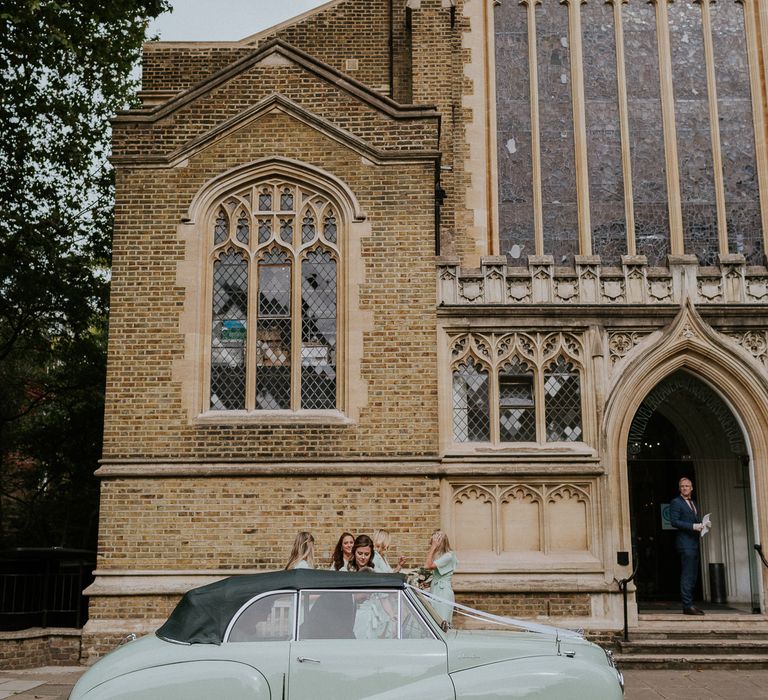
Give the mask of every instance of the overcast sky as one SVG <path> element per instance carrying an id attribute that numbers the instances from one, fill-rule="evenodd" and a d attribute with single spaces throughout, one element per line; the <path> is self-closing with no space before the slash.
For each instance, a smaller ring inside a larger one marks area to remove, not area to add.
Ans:
<path id="1" fill-rule="evenodd" d="M 318 6 L 329 0 L 172 0 L 173 12 L 164 14 L 150 25 L 150 35 L 157 34 L 161 40 L 174 41 L 238 40 Z"/>

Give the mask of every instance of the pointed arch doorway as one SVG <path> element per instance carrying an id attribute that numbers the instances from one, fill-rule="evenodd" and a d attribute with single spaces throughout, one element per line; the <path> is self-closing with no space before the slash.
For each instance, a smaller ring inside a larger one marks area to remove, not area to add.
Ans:
<path id="1" fill-rule="evenodd" d="M 694 496 L 704 513 L 710 513 L 715 526 L 702 542 L 700 576 L 696 598 L 709 607 L 724 607 L 747 612 L 760 612 L 759 584 L 753 552 L 754 527 L 748 447 L 740 426 L 729 406 L 712 387 L 688 371 L 678 370 L 660 381 L 647 395 L 634 415 L 627 444 L 627 461 L 633 555 L 638 563 L 636 599 L 639 611 L 679 609 L 679 563 L 674 543 L 675 536 L 667 517 L 667 504 L 678 492 L 678 480 L 685 475 L 694 482 Z M 725 589 L 710 580 L 710 564 L 717 565 L 718 573 L 724 573 Z M 724 593 L 725 603 L 716 602 Z"/>

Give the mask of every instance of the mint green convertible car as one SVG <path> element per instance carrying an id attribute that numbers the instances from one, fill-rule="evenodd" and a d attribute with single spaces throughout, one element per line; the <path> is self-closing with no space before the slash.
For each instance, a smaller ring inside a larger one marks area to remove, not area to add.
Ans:
<path id="1" fill-rule="evenodd" d="M 365 698 L 380 700 L 430 700 L 534 698 L 618 699 L 623 696 L 623 680 L 608 654 L 576 633 L 546 627 L 531 631 L 472 632 L 452 630 L 432 609 L 427 596 L 410 586 L 400 574 L 348 573 L 300 569 L 291 571 L 237 576 L 188 592 L 156 634 L 127 643 L 99 661 L 83 675 L 71 693 L 70 700 L 355 700 Z"/>

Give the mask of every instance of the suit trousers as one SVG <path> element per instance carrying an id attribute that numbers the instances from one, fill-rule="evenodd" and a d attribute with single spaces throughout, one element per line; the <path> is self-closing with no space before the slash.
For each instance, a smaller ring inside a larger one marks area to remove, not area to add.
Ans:
<path id="1" fill-rule="evenodd" d="M 699 548 L 694 549 L 683 549 L 679 550 L 681 566 L 680 583 L 680 595 L 683 608 L 687 608 L 693 605 L 693 597 L 699 573 Z"/>

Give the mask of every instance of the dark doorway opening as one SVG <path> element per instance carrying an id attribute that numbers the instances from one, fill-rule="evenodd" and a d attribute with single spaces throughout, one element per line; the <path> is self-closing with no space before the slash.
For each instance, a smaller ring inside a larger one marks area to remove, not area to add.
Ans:
<path id="1" fill-rule="evenodd" d="M 696 474 L 689 450 L 683 438 L 670 421 L 657 412 L 649 419 L 642 443 L 630 445 L 629 463 L 630 503 L 633 540 L 633 553 L 639 565 L 636 581 L 638 606 L 642 609 L 643 604 L 666 603 L 677 608 L 679 599 L 679 560 L 675 548 L 675 530 L 665 529 L 664 508 L 678 493 L 678 480 L 686 475 L 696 485 Z M 701 599 L 701 576 L 697 585 L 696 598 Z"/>
<path id="2" fill-rule="evenodd" d="M 677 496 L 679 479 L 685 475 L 694 483 L 694 498 L 703 513 L 710 516 L 713 527 L 700 541 L 701 565 L 695 595 L 697 604 L 750 612 L 759 610 L 759 587 L 754 552 L 754 521 L 752 510 L 750 469 L 746 440 L 733 412 L 713 387 L 684 370 L 679 370 L 659 382 L 645 398 L 633 418 L 627 446 L 627 464 L 633 556 L 637 569 L 635 581 L 637 606 L 640 612 L 680 610 L 679 560 L 675 545 L 675 533 L 668 518 L 668 504 Z"/>

